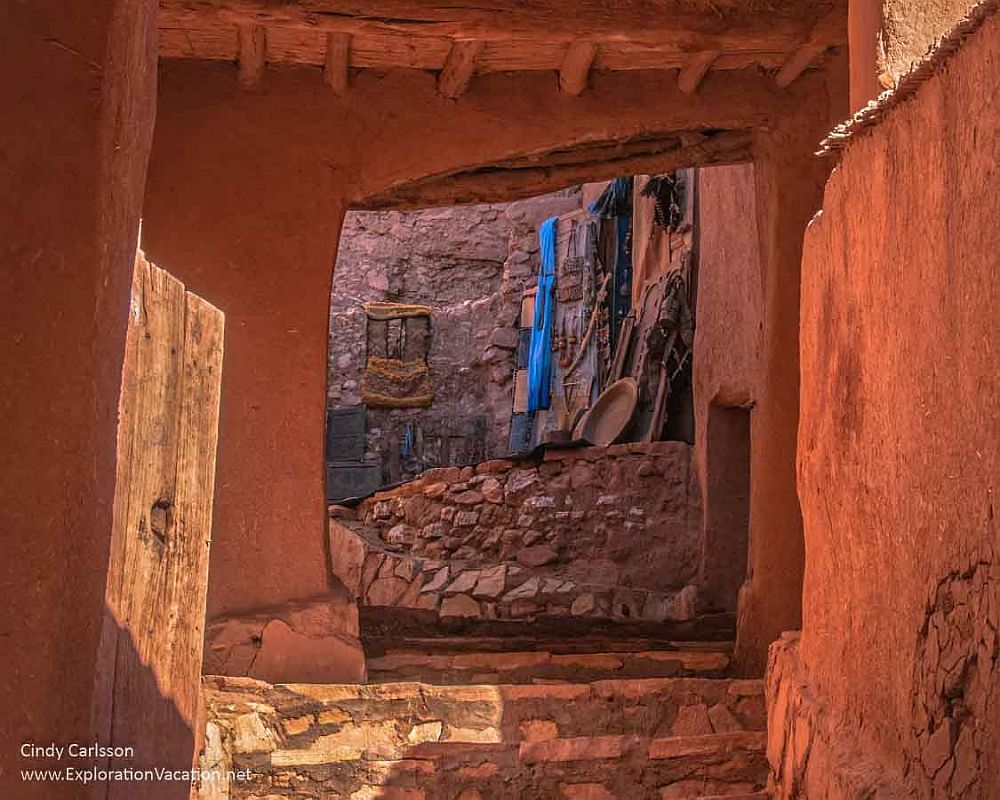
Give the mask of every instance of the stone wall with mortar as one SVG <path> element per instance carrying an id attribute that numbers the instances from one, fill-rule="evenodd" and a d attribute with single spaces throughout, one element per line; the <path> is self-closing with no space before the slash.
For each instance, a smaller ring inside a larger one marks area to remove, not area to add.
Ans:
<path id="1" fill-rule="evenodd" d="M 790 778 L 782 761 L 771 765 L 783 779 L 778 797 L 994 798 L 1000 795 L 1000 586 L 995 501 L 1000 460 L 1000 339 L 995 321 L 1000 299 L 996 253 L 996 198 L 1000 189 L 998 115 L 993 89 L 1000 78 L 1000 17 L 994 15 L 924 82 L 912 97 L 887 111 L 879 123 L 853 137 L 827 185 L 822 210 L 807 230 L 802 273 L 801 400 L 798 481 L 806 545 L 802 635 L 796 649 L 798 680 L 833 732 L 832 744 L 809 734 L 807 713 L 792 718 L 804 747 Z M 832 791 L 823 764 L 839 764 L 836 748 L 849 744 L 868 755 L 878 768 L 855 776 L 855 788 Z M 774 681 L 772 709 L 786 681 Z"/>
<path id="2" fill-rule="evenodd" d="M 513 374 L 521 296 L 534 283 L 538 269 L 538 227 L 545 218 L 580 208 L 580 190 L 573 189 L 513 203 L 435 208 L 412 212 L 380 211 L 348 213 L 342 230 L 331 298 L 328 399 L 331 408 L 351 407 L 361 402 L 360 382 L 366 354 L 366 318 L 361 302 L 378 299 L 432 306 L 432 330 L 429 363 L 435 398 L 430 408 L 397 410 L 368 408 L 367 458 L 383 460 L 385 482 L 411 477 L 429 466 L 472 463 L 506 455 L 513 395 Z M 419 433 L 418 458 L 395 460 L 407 424 Z"/>
<path id="3" fill-rule="evenodd" d="M 355 800 L 486 800 L 497 798 L 683 800 L 708 794 L 757 799 L 766 779 L 761 730 L 764 722 L 760 681 L 682 678 L 487 685 L 429 685 L 412 681 L 370 685 L 274 685 L 244 678 L 205 677 L 207 726 L 200 767 L 220 777 L 197 785 L 192 795 L 200 800 L 250 800 L 254 798 L 351 798 Z M 228 776 L 236 769 L 250 773 L 241 779 Z"/>
<path id="4" fill-rule="evenodd" d="M 334 507 L 330 533 L 332 569 L 364 605 L 421 608 L 447 616 L 520 619 L 540 614 L 614 618 L 649 621 L 680 620 L 694 617 L 697 593 L 694 586 L 701 554 L 701 511 L 690 446 L 676 441 L 571 450 L 549 450 L 541 463 L 494 460 L 475 467 L 432 469 L 416 480 L 366 499 L 355 511 Z"/>

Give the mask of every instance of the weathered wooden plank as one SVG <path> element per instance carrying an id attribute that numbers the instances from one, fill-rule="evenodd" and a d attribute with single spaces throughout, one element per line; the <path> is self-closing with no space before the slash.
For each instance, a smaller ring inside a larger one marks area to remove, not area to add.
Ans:
<path id="1" fill-rule="evenodd" d="M 712 70 L 737 70 L 756 65 L 775 71 L 787 60 L 789 51 L 768 36 L 758 43 L 706 42 L 703 37 L 688 36 L 675 41 L 645 43 L 632 40 L 594 40 L 597 49 L 591 69 L 616 71 L 681 69 L 689 62 L 692 50 L 710 44 L 719 47 L 720 56 L 712 66 Z M 355 68 L 441 70 L 450 50 L 452 40 L 446 37 L 416 36 L 386 29 L 351 33 L 340 32 L 334 35 L 350 36 L 350 65 Z M 567 42 L 535 36 L 486 41 L 476 63 L 476 73 L 560 70 L 569 46 Z M 237 28 L 229 23 L 206 20 L 202 26 L 187 22 L 188 27 L 169 27 L 162 22 L 159 31 L 159 53 L 163 58 L 190 58 L 233 61 L 237 58 Z M 328 32 L 306 28 L 271 26 L 267 28 L 267 63 L 285 62 L 325 66 Z"/>
<path id="2" fill-rule="evenodd" d="M 482 42 L 462 40 L 456 40 L 452 45 L 438 79 L 438 90 L 441 95 L 450 99 L 456 99 L 462 95 L 468 87 L 476 68 L 476 60 L 483 46 Z"/>
<path id="3" fill-rule="evenodd" d="M 775 0 L 764 9 L 745 0 L 714 0 L 700 4 L 686 0 L 666 0 L 652 4 L 647 0 L 622 0 L 611 5 L 604 0 L 579 0 L 570 6 L 563 0 L 535 0 L 531 3 L 466 0 L 461 3 L 428 3 L 421 0 L 299 0 L 293 3 L 268 0 L 160 0 L 161 21 L 172 27 L 219 18 L 234 24 L 256 24 L 300 27 L 314 30 L 350 32 L 386 30 L 421 36 L 439 36 L 490 41 L 533 36 L 565 43 L 578 39 L 630 39 L 647 43 L 682 40 L 693 49 L 713 49 L 720 36 L 731 42 L 776 43 L 778 50 L 788 51 L 806 38 L 822 16 L 835 13 L 844 19 L 838 40 L 829 44 L 846 44 L 847 1 L 835 0 L 804 4 L 798 0 Z"/>
<path id="4" fill-rule="evenodd" d="M 246 88 L 253 88 L 259 85 L 262 80 L 266 66 L 267 52 L 267 39 L 265 28 L 259 25 L 246 24 L 240 26 L 238 30 L 238 43 L 239 47 L 238 64 L 240 85 Z"/>
<path id="5" fill-rule="evenodd" d="M 223 315 L 184 289 L 182 284 L 140 256 L 137 260 L 122 383 L 115 506 L 106 600 L 109 635 L 114 638 L 113 675 L 107 677 L 112 698 L 110 744 L 137 748 L 134 757 L 111 760 L 109 767 L 190 769 L 198 735 L 199 696 L 222 359 Z M 114 781 L 104 787 L 106 798 L 187 798 L 183 783 L 156 781 L 141 784 Z"/>
<path id="6" fill-rule="evenodd" d="M 325 82 L 335 93 L 341 94 L 347 90 L 349 75 L 351 37 L 347 34 L 339 33 L 329 33 L 326 39 L 326 52 L 324 72 Z"/>
<path id="7" fill-rule="evenodd" d="M 680 71 L 678 77 L 678 88 L 683 92 L 689 94 L 696 91 L 708 71 L 721 55 L 719 51 L 710 50 L 696 53 L 688 60 Z"/>
<path id="8" fill-rule="evenodd" d="M 572 42 L 567 50 L 560 66 L 559 81 L 561 91 L 574 96 L 579 95 L 587 87 L 590 71 L 597 52 L 597 45 L 589 41 Z"/>

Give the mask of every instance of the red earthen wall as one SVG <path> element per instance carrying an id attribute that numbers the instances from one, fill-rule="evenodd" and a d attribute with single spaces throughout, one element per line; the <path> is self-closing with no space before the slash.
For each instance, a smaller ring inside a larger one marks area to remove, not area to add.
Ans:
<path id="1" fill-rule="evenodd" d="M 997 560 L 996 485 L 1000 467 L 1000 339 L 996 324 L 1000 295 L 996 254 L 999 138 L 994 88 L 1000 79 L 1000 19 L 994 17 L 919 93 L 850 145 L 827 187 L 823 210 L 807 232 L 802 277 L 802 374 L 799 483 L 807 552 L 800 672 L 835 735 L 834 746 L 866 754 L 880 766 L 865 785 L 889 784 L 906 797 L 989 798 L 1000 796 L 1000 718 L 997 628 L 1000 623 L 1000 564 Z M 829 773 L 807 770 L 805 785 L 827 797 L 855 797 L 831 791 Z M 812 758 L 819 763 L 831 756 L 815 747 Z"/>
<path id="2" fill-rule="evenodd" d="M 98 674 L 109 666 L 98 655 L 110 543 L 118 401 L 131 276 L 142 189 L 155 107 L 154 2 L 127 0 L 69 4 L 42 0 L 28 4 L 7 4 L 0 15 L 0 68 L 6 77 L 0 89 L 4 118 L 0 138 L 4 177 L 0 184 L 0 294 L 6 302 L 0 325 L 2 476 L 0 480 L 0 525 L 5 545 L 0 584 L 5 601 L 0 630 L 4 656 L 0 660 L 0 796 L 20 798 L 81 797 L 86 790 L 82 785 L 20 781 L 19 768 L 65 766 L 19 758 L 22 743 L 87 742 L 107 731 L 107 705 L 94 695 Z"/>
<path id="3" fill-rule="evenodd" d="M 212 559 L 210 566 L 209 617 L 322 595 L 331 588 L 324 567 L 323 535 L 324 503 L 323 447 L 326 376 L 328 301 L 339 226 L 344 211 L 342 177 L 319 162 L 312 139 L 284 133 L 278 142 L 275 129 L 258 131 L 258 97 L 231 87 L 231 96 L 197 95 L 197 76 L 188 74 L 185 84 L 167 80 L 160 94 L 166 113 L 158 114 L 143 217 L 143 247 L 149 258 L 184 281 L 189 290 L 216 302 L 227 321 Z M 279 119 L 287 112 L 274 108 Z"/>
<path id="4" fill-rule="evenodd" d="M 764 126 L 789 104 L 799 106 L 822 92 L 823 75 L 806 75 L 786 91 L 753 74 L 708 75 L 698 95 L 681 95 L 671 73 L 637 73 L 596 75 L 593 88 L 578 98 L 562 95 L 550 75 L 489 75 L 478 79 L 458 103 L 439 97 L 431 73 L 358 74 L 347 94 L 339 98 L 323 84 L 320 70 L 274 66 L 258 92 L 240 89 L 233 64 L 162 63 L 157 124 L 144 212 L 143 241 L 148 256 L 222 309 L 228 319 L 209 607 L 210 617 L 309 598 L 330 591 L 323 556 L 322 452 L 326 307 L 340 216 L 345 207 L 398 183 L 573 143 L 688 127 Z"/>
<path id="5" fill-rule="evenodd" d="M 789 110 L 791 115 L 778 127 L 755 134 L 755 192 L 763 303 L 760 376 L 751 423 L 750 547 L 747 576 L 739 597 L 736 657 L 742 668 L 751 674 L 763 672 L 769 644 L 784 630 L 801 625 L 801 592 L 804 556 L 801 517 L 795 486 L 796 435 L 799 416 L 799 315 L 802 232 L 820 204 L 828 164 L 814 156 L 815 147 L 827 125 L 828 115 L 846 104 L 846 88 L 832 82 L 828 94 L 819 94 L 806 103 Z"/>
<path id="6" fill-rule="evenodd" d="M 753 165 L 737 166 L 698 169 L 698 290 L 694 355 L 694 388 L 696 423 L 695 453 L 705 512 L 706 536 L 702 578 L 708 596 L 731 610 L 746 572 L 746 529 L 741 545 L 732 539 L 740 533 L 725 524 L 732 489 L 724 485 L 734 452 L 709 453 L 710 407 L 749 408 L 755 400 L 759 379 L 763 304 L 763 280 L 760 267 Z M 719 529 L 714 518 L 721 512 L 723 527 Z M 733 557 L 742 545 L 742 560 Z"/>

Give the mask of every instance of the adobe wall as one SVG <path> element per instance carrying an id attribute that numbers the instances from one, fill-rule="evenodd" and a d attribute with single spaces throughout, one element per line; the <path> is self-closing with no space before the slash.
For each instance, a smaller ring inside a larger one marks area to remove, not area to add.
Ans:
<path id="1" fill-rule="evenodd" d="M 108 652 L 99 653 L 114 492 L 118 397 L 140 202 L 155 106 L 154 2 L 133 0 L 70 3 L 43 0 L 29 4 L 6 4 L 0 29 L 0 68 L 7 77 L 0 90 L 6 123 L 0 127 L 5 179 L 0 184 L 0 227 L 4 232 L 0 291 L 6 302 L 0 325 L 3 389 L 0 416 L 4 456 L 0 486 L 0 522 L 5 548 L 0 584 L 5 599 L 0 627 L 5 645 L 0 670 L 3 724 L 0 728 L 0 796 L 30 798 L 81 797 L 81 784 L 21 783 L 19 769 L 57 765 L 19 758 L 22 743 L 87 742 L 108 732 L 107 698 L 94 695 L 98 674 L 109 672 Z"/>
<path id="2" fill-rule="evenodd" d="M 490 75 L 476 81 L 458 103 L 439 97 L 433 75 L 413 72 L 360 73 L 343 97 L 328 91 L 316 69 L 273 66 L 256 92 L 240 89 L 232 64 L 161 63 L 157 121 L 143 217 L 143 242 L 148 256 L 223 310 L 228 320 L 209 606 L 209 616 L 239 613 L 341 592 L 326 568 L 323 538 L 323 442 L 328 306 L 339 222 L 346 208 L 399 183 L 584 141 L 639 135 L 659 130 L 766 126 L 786 108 L 823 94 L 824 75 L 807 74 L 785 90 L 766 77 L 740 73 L 707 76 L 697 95 L 680 94 L 672 73 L 637 73 L 596 75 L 593 88 L 579 97 L 563 96 L 549 75 Z"/>
<path id="3" fill-rule="evenodd" d="M 522 292 L 534 284 L 538 269 L 538 228 L 544 219 L 580 208 L 580 191 L 569 190 L 513 203 L 436 208 L 413 212 L 384 211 L 350 212 L 346 215 L 333 280 L 327 398 L 333 409 L 361 404 L 361 382 L 366 350 L 366 316 L 360 303 L 370 300 L 388 300 L 429 305 L 432 309 L 429 361 L 434 398 L 432 406 L 418 409 L 367 409 L 366 459 L 382 460 L 384 483 L 413 477 L 425 468 L 453 464 L 467 464 L 507 455 L 513 395 L 513 376 Z M 388 462 L 398 451 L 407 424 L 417 438 L 413 459 L 397 459 L 399 465 L 391 469 Z"/>
<path id="4" fill-rule="evenodd" d="M 739 520 L 741 503 L 745 508 L 748 498 L 735 496 L 733 484 L 737 477 L 726 474 L 741 458 L 748 473 L 747 453 L 748 441 L 739 442 L 739 430 L 713 431 L 711 425 L 725 424 L 709 410 L 713 405 L 725 409 L 747 409 L 756 401 L 759 381 L 763 307 L 763 280 L 760 263 L 753 164 L 704 168 L 697 170 L 697 247 L 698 269 L 696 328 L 694 350 L 695 454 L 706 517 L 705 561 L 702 565 L 702 582 L 708 596 L 730 610 L 735 606 L 736 594 L 746 576 L 747 520 Z M 709 442 L 719 442 L 735 449 L 710 450 Z"/>
<path id="5" fill-rule="evenodd" d="M 780 703 L 791 693 L 807 699 L 800 713 L 792 714 L 785 749 L 774 743 L 775 768 L 785 762 L 784 796 L 855 798 L 880 785 L 885 797 L 988 798 L 1000 796 L 1000 674 L 997 629 L 1000 624 L 1000 579 L 994 494 L 1000 467 L 1000 365 L 996 313 L 1000 298 L 996 259 L 998 112 L 992 97 L 1000 75 L 1000 18 L 994 16 L 911 98 L 894 109 L 875 127 L 854 137 L 827 185 L 822 212 L 807 231 L 802 276 L 802 382 L 799 442 L 799 487 L 807 547 L 802 636 L 797 648 L 775 650 L 772 672 L 798 672 L 796 681 L 776 681 L 769 694 L 774 720 L 786 717 Z M 856 786 L 835 792 L 827 783 L 840 749 L 867 754 L 877 766 L 854 775 Z M 809 720 L 819 710 L 829 730 L 811 739 Z"/>
<path id="6" fill-rule="evenodd" d="M 783 630 L 800 627 L 804 546 L 801 514 L 796 493 L 796 435 L 799 423 L 799 367 L 800 275 L 802 259 L 802 233 L 820 204 L 830 163 L 815 156 L 816 146 L 828 129 L 830 117 L 846 110 L 846 86 L 832 79 L 827 93 L 817 95 L 808 103 L 788 107 L 790 116 L 779 125 L 755 133 L 755 201 L 762 283 L 762 314 L 759 379 L 751 421 L 750 482 L 750 526 L 747 576 L 739 595 L 735 656 L 746 674 L 762 674 L 766 664 L 768 648 Z"/>

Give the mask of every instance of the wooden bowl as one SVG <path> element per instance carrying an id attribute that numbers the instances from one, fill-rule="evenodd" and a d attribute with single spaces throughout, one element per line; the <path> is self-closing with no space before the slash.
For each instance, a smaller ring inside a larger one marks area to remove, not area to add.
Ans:
<path id="1" fill-rule="evenodd" d="M 633 417 L 638 401 L 638 384 L 634 378 L 626 377 L 617 381 L 605 389 L 576 425 L 573 432 L 573 439 L 582 439 L 594 445 L 604 447 L 611 445 L 626 431 Z"/>

